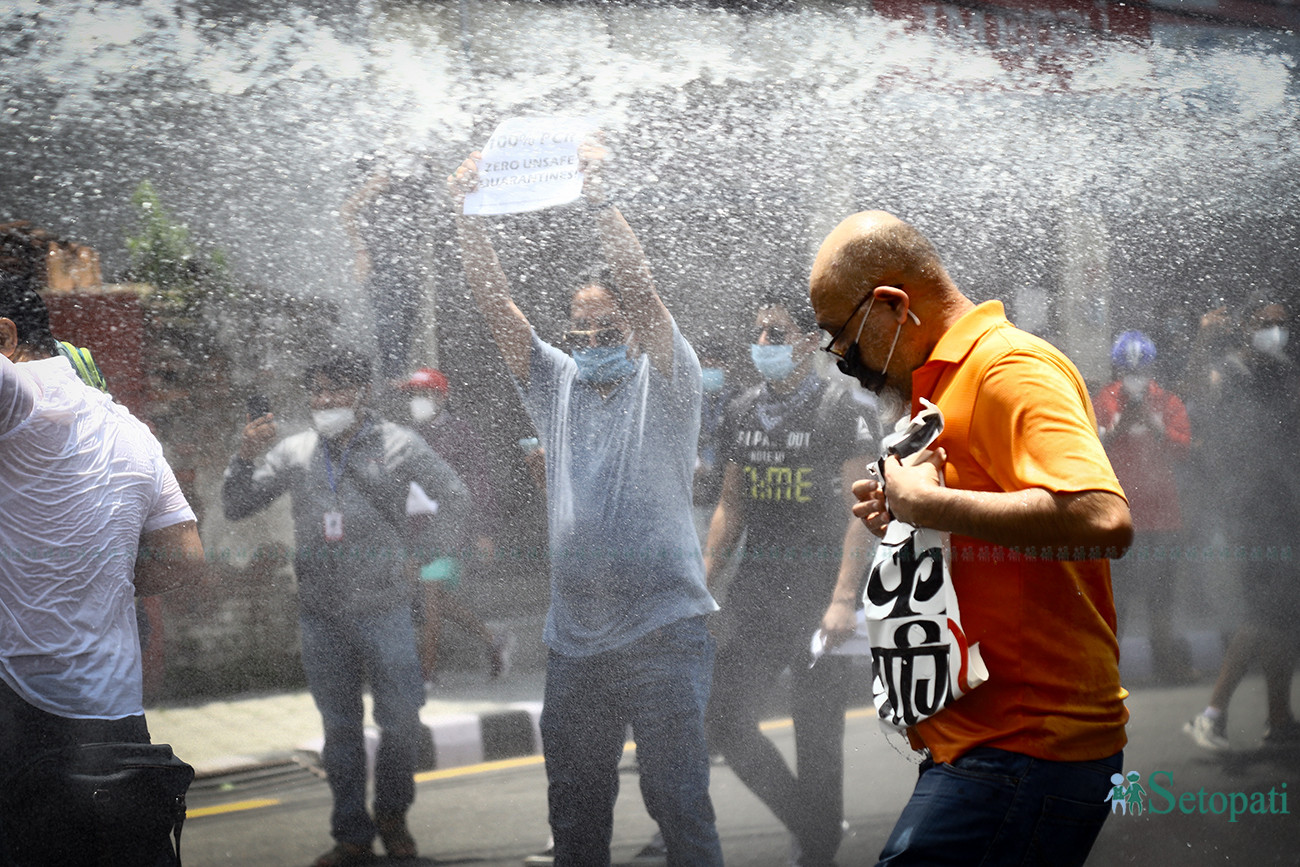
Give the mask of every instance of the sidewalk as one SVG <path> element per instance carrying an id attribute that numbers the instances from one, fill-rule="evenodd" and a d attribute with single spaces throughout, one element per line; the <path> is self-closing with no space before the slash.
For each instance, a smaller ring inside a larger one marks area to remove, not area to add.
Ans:
<path id="1" fill-rule="evenodd" d="M 198 778 L 216 777 L 229 773 L 297 761 L 309 765 L 317 763 L 322 736 L 320 717 L 306 690 L 280 694 L 259 694 L 189 706 L 146 709 L 146 716 L 153 742 L 171 744 L 178 757 L 194 766 Z M 543 670 L 515 670 L 495 681 L 481 671 L 455 671 L 440 673 L 438 685 L 421 710 L 421 718 L 432 734 L 434 750 L 432 767 L 439 769 L 540 752 L 540 737 L 536 728 L 543 692 Z M 370 698 L 366 696 L 366 722 L 373 727 Z"/>

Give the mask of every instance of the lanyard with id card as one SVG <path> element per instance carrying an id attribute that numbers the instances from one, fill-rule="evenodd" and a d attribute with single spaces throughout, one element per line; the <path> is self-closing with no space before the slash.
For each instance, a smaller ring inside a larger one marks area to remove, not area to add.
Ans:
<path id="1" fill-rule="evenodd" d="M 343 515 L 341 511 L 332 510 L 324 513 L 323 522 L 324 536 L 326 541 L 331 542 L 337 542 L 343 540 Z"/>
<path id="2" fill-rule="evenodd" d="M 344 524 L 342 511 L 338 509 L 325 511 L 323 518 L 324 541 L 334 543 L 342 541 L 344 537 Z M 322 439 L 328 482 L 337 504 L 338 496 L 338 483 L 334 473 L 328 441 Z M 340 474 L 345 473 L 349 455 L 352 445 L 363 435 L 370 425 L 368 418 L 363 427 L 352 439 L 345 448 L 340 459 Z"/>

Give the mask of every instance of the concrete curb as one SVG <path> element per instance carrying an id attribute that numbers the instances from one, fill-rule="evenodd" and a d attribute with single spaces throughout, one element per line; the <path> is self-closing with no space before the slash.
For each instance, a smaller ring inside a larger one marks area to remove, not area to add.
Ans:
<path id="1" fill-rule="evenodd" d="M 542 702 L 515 702 L 500 710 L 477 713 L 420 715 L 427 734 L 417 766 L 417 772 L 434 771 L 532 755 L 541 754 L 540 718 Z M 321 771 L 320 756 L 324 738 L 314 738 L 297 747 L 298 761 Z M 375 726 L 365 726 L 365 733 L 368 771 L 372 776 L 381 731 Z"/>

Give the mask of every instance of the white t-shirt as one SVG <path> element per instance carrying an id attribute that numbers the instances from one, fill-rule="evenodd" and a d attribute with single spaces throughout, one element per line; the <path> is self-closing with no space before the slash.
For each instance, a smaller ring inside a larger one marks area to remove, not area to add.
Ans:
<path id="1" fill-rule="evenodd" d="M 141 656 L 134 609 L 134 567 L 141 534 L 194 518 L 158 443 L 148 428 L 105 394 L 83 384 L 61 356 L 17 365 L 0 355 L 0 679 L 36 708 L 64 717 L 114 719 L 142 713 Z"/>

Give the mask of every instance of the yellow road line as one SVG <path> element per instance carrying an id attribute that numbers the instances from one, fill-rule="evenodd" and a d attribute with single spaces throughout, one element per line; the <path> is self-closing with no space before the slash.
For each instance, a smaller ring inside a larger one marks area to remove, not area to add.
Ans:
<path id="1" fill-rule="evenodd" d="M 418 783 L 455 778 L 494 771 L 533 766 L 544 763 L 541 754 L 525 756 L 418 773 L 413 778 Z M 278 805 L 282 802 L 277 799 L 257 799 L 192 809 L 187 812 L 187 819 L 258 809 Z M 786 718 L 762 723 L 759 728 L 765 732 L 792 727 L 792 719 Z M 860 708 L 847 710 L 846 719 L 861 719 L 875 716 L 875 708 Z M 624 748 L 635 750 L 635 741 L 627 741 Z"/>
<path id="2" fill-rule="evenodd" d="M 484 772 L 522 767 L 541 764 L 543 760 L 541 754 L 532 755 L 443 769 L 417 773 L 414 778 L 417 783 L 459 777 Z"/>
<path id="3" fill-rule="evenodd" d="M 187 810 L 186 817 L 190 819 L 257 809 L 278 805 L 282 802 L 278 799 L 255 799 Z"/>

